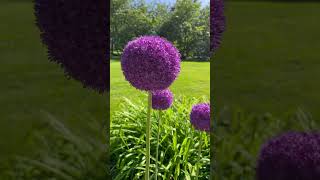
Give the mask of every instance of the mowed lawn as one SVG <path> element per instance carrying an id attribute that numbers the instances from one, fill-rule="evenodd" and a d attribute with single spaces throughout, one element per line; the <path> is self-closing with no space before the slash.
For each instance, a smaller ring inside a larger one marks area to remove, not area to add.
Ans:
<path id="1" fill-rule="evenodd" d="M 184 96 L 192 98 L 192 97 L 199 98 L 203 97 L 209 100 L 210 94 L 210 62 L 181 62 L 181 71 L 178 77 L 170 87 L 170 89 L 174 94 L 175 97 Z M 129 99 L 134 102 L 143 101 L 147 104 L 147 93 L 144 91 L 140 91 L 131 86 L 125 79 L 121 70 L 120 62 L 115 60 L 111 61 L 111 92 L 110 90 L 111 114 L 119 108 L 119 103 L 125 98 Z"/>
<path id="2" fill-rule="evenodd" d="M 314 119 L 320 120 L 320 85 L 319 81 L 320 73 L 320 3 L 288 3 L 252 2 L 227 2 L 225 6 L 226 10 L 227 23 L 222 45 L 214 58 L 211 70 L 213 75 L 212 80 L 213 94 L 217 104 L 218 112 L 224 105 L 231 106 L 236 106 L 245 109 L 246 111 L 262 113 L 267 112 L 280 115 L 294 111 L 301 106 L 304 110 L 313 114 Z"/>

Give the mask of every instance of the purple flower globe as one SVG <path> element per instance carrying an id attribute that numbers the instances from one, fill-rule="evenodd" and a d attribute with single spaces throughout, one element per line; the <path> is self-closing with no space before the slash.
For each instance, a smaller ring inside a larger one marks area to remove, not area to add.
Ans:
<path id="1" fill-rule="evenodd" d="M 258 160 L 257 167 L 257 171 L 256 175 L 258 180 L 315 180 L 320 179 L 320 133 L 289 132 L 276 137 L 270 140 L 262 146 Z"/>
<path id="2" fill-rule="evenodd" d="M 165 110 L 169 108 L 172 104 L 173 100 L 173 96 L 172 92 L 168 89 L 164 90 L 160 90 L 154 91 L 152 93 L 152 108 L 158 110 Z"/>
<path id="3" fill-rule="evenodd" d="M 224 8 L 224 4 L 223 0 L 211 0 L 210 3 L 210 50 L 214 52 L 218 48 L 221 43 L 221 41 L 222 35 L 225 29 L 225 23 Z"/>
<path id="4" fill-rule="evenodd" d="M 150 91 L 163 90 L 169 87 L 177 77 L 180 71 L 180 54 L 178 50 L 174 46 L 174 45 L 165 39 L 157 36 L 142 36 L 131 41 L 127 44 L 123 52 L 121 59 L 121 64 L 122 70 L 127 81 L 129 81 L 131 85 L 140 90 Z"/>
<path id="5" fill-rule="evenodd" d="M 210 104 L 208 103 L 202 103 L 193 106 L 190 115 L 190 120 L 192 125 L 193 125 L 195 129 L 208 132 L 210 131 Z"/>
<path id="6" fill-rule="evenodd" d="M 63 68 L 65 73 L 68 78 L 72 77 L 82 83 L 84 87 L 88 87 L 101 93 L 110 89 L 109 88 L 109 14 L 108 14 L 110 5 L 108 1 L 104 0 L 35 0 L 34 9 L 35 9 L 36 23 L 40 30 L 40 36 L 43 43 L 47 46 L 48 52 L 49 60 L 59 64 Z"/>

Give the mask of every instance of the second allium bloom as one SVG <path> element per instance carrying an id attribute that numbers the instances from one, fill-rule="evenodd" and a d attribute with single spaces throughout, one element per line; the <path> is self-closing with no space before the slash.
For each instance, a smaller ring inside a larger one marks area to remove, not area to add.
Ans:
<path id="1" fill-rule="evenodd" d="M 205 131 L 209 132 L 210 130 L 210 104 L 208 103 L 201 103 L 203 104 L 198 104 L 193 106 L 191 111 L 190 116 L 191 124 L 198 130 Z"/>
<path id="2" fill-rule="evenodd" d="M 163 38 L 156 36 L 143 36 L 129 42 L 126 46 L 123 52 L 121 59 L 122 70 L 126 79 L 130 82 L 131 85 L 140 90 L 151 91 L 159 90 L 163 90 L 169 87 L 177 77 L 180 71 L 180 55 L 179 51 L 175 48 L 173 44 Z"/>
<path id="3" fill-rule="evenodd" d="M 164 90 L 162 90 L 154 91 L 152 93 L 152 108 L 158 110 L 164 110 L 169 108 L 172 104 L 173 100 L 173 96 L 172 92 L 168 89 Z"/>

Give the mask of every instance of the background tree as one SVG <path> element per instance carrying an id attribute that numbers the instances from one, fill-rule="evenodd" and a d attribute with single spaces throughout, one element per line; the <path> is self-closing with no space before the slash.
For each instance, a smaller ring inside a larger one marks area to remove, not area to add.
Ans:
<path id="1" fill-rule="evenodd" d="M 200 13 L 200 9 L 201 5 L 200 2 L 193 0 L 178 0 L 172 9 L 170 18 L 164 23 L 160 29 L 159 34 L 160 35 L 165 37 L 176 44 L 180 51 L 183 59 L 192 56 L 193 50 L 196 42 L 196 34 L 197 29 L 196 25 L 199 20 Z"/>
<path id="2" fill-rule="evenodd" d="M 200 10 L 200 15 L 197 23 L 196 23 L 194 35 L 196 39 L 193 50 L 194 52 L 194 57 L 202 59 L 207 59 L 209 58 L 210 50 L 209 45 L 210 47 L 210 25 L 209 21 L 210 15 L 210 8 L 211 7 L 207 6 Z"/>
<path id="3" fill-rule="evenodd" d="M 209 55 L 209 6 L 201 7 L 200 1 L 196 0 L 177 0 L 175 4 L 171 7 L 169 5 L 162 3 L 151 3 L 147 4 L 144 0 L 112 0 L 111 23 L 111 49 L 114 55 L 119 55 L 127 42 L 138 36 L 154 34 L 164 37 L 175 44 L 180 51 L 183 59 L 193 59 L 197 58 L 203 60 L 208 59 Z"/>
<path id="4" fill-rule="evenodd" d="M 130 8 L 131 0 L 113 0 L 111 1 L 110 16 L 110 27 L 111 41 L 110 39 L 111 47 L 111 53 L 115 53 L 113 52 L 117 50 L 116 46 L 119 45 L 119 37 L 121 37 L 121 32 L 119 31 L 121 28 L 121 24 L 123 24 L 126 20 L 127 17 L 126 12 L 130 10 Z"/>

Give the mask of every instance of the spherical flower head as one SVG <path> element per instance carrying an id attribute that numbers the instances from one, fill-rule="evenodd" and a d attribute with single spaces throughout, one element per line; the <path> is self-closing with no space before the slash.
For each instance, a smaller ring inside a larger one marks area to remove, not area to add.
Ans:
<path id="1" fill-rule="evenodd" d="M 47 46 L 48 52 L 49 60 L 59 64 L 63 68 L 66 75 L 69 79 L 71 77 L 79 81 L 86 87 L 99 91 L 100 93 L 109 90 L 109 25 L 109 14 L 107 13 L 109 10 L 109 2 L 105 0 L 35 0 L 34 9 L 35 9 L 36 23 L 40 30 L 40 36 L 43 43 Z"/>
<path id="2" fill-rule="evenodd" d="M 164 90 L 160 90 L 154 91 L 152 93 L 152 108 L 158 110 L 165 110 L 171 107 L 173 100 L 173 96 L 172 92 L 168 89 Z"/>
<path id="3" fill-rule="evenodd" d="M 202 103 L 200 104 L 194 105 L 192 108 L 190 115 L 191 124 L 193 125 L 195 129 L 208 132 L 210 131 L 210 104 L 208 103 Z"/>
<path id="4" fill-rule="evenodd" d="M 121 64 L 122 70 L 127 81 L 129 81 L 131 85 L 140 90 L 150 91 L 163 90 L 169 87 L 174 81 L 177 77 L 180 71 L 180 54 L 178 50 L 174 46 L 174 45 L 165 39 L 157 36 L 142 36 L 131 41 L 127 44 L 123 52 L 121 59 Z"/>
<path id="5" fill-rule="evenodd" d="M 221 41 L 222 35 L 225 30 L 225 23 L 224 8 L 224 4 L 223 0 L 211 0 L 210 3 L 210 50 L 214 52 L 215 52 L 221 43 Z"/>
<path id="6" fill-rule="evenodd" d="M 313 180 L 320 179 L 320 133 L 289 132 L 273 138 L 263 145 L 260 153 L 260 157 L 258 158 L 257 171 L 256 175 L 258 180 Z"/>

